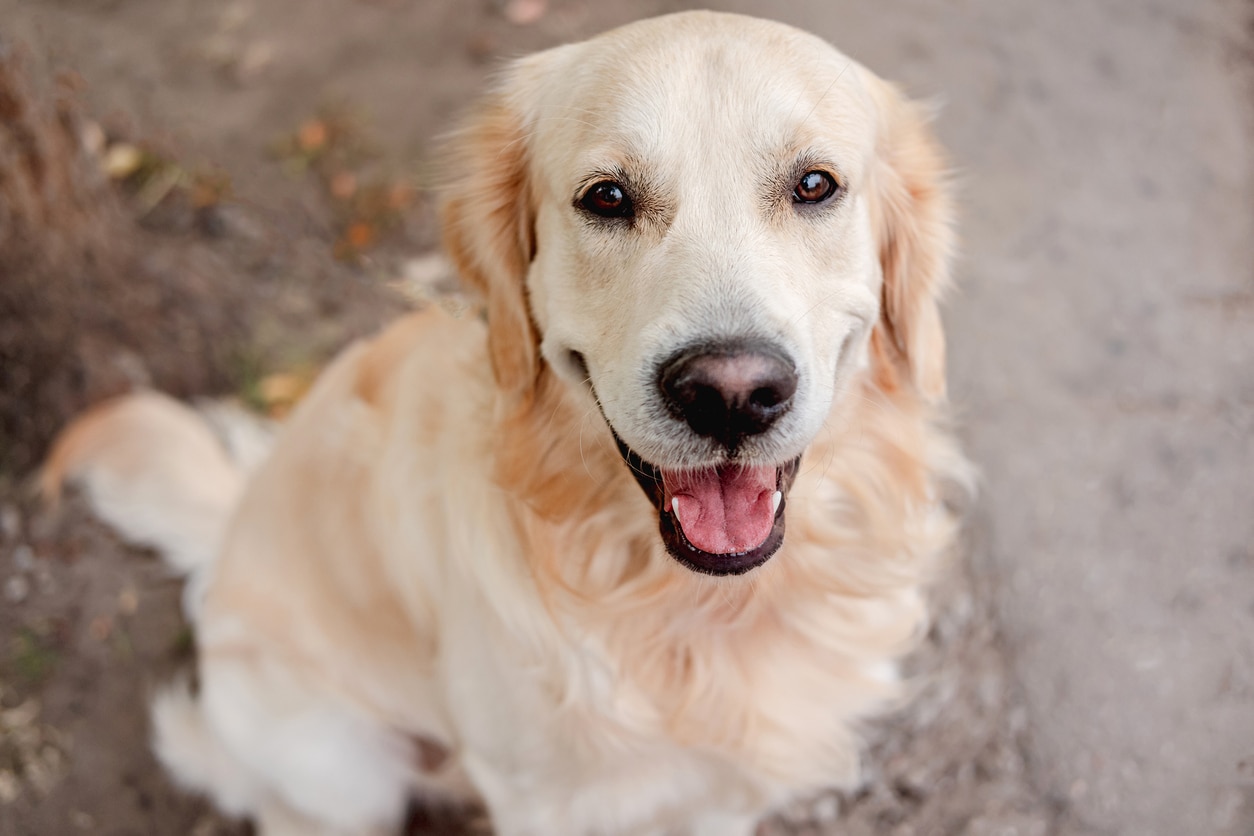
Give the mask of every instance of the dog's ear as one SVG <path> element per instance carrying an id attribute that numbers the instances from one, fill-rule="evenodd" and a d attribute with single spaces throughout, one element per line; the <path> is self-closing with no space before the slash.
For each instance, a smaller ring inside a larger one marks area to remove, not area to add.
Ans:
<path id="1" fill-rule="evenodd" d="M 867 193 L 883 276 L 882 316 L 872 345 L 877 352 L 888 355 L 884 360 L 903 370 L 918 392 L 931 401 L 944 399 L 946 386 L 944 335 L 938 305 L 940 296 L 949 284 L 949 265 L 953 248 L 952 209 L 948 171 L 942 152 L 930 129 L 930 114 L 924 106 L 907 100 L 897 89 L 875 77 L 868 81 L 878 112 L 877 146 Z"/>
<path id="2" fill-rule="evenodd" d="M 496 89 L 485 98 L 462 127 L 447 140 L 442 215 L 444 246 L 463 281 L 485 299 L 489 329 L 489 353 L 497 384 L 508 394 L 525 395 L 534 388 L 540 372 L 538 333 L 527 299 L 526 275 L 535 251 L 534 208 L 528 180 L 528 130 L 524 110 L 534 83 L 535 61 L 526 59 L 511 66 Z"/>

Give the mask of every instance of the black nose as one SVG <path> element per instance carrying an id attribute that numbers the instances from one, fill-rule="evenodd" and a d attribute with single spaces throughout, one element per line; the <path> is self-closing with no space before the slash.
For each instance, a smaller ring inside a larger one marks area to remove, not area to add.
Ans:
<path id="1" fill-rule="evenodd" d="M 757 342 L 738 342 L 701 346 L 681 351 L 662 365 L 658 382 L 667 406 L 676 417 L 686 422 L 697 435 L 714 439 L 731 451 L 735 451 L 744 438 L 765 432 L 790 408 L 798 383 L 798 375 L 792 362 L 779 350 L 768 344 Z"/>

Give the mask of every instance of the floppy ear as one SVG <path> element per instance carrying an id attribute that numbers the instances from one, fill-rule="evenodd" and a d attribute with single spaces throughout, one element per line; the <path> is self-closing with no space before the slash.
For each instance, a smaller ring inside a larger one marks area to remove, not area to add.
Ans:
<path id="1" fill-rule="evenodd" d="M 525 281 L 535 248 L 533 204 L 528 182 L 528 140 L 522 108 L 526 86 L 523 82 L 527 60 L 511 66 L 502 85 L 485 99 L 463 127 L 447 143 L 448 168 L 442 207 L 443 239 L 446 250 L 463 281 L 485 298 L 489 331 L 489 350 L 494 376 L 502 391 L 524 396 L 534 388 L 540 372 L 538 332 L 530 312 Z"/>
<path id="2" fill-rule="evenodd" d="M 917 391 L 930 401 L 941 401 L 945 395 L 945 343 L 938 305 L 939 297 L 949 284 L 949 263 L 953 247 L 952 210 L 947 167 L 941 150 L 930 129 L 930 115 L 924 107 L 905 98 L 896 88 L 874 77 L 868 82 L 878 110 L 878 140 L 868 190 L 873 230 L 877 240 L 883 277 L 881 321 L 873 338 L 873 348 L 895 367 L 902 369 Z"/>

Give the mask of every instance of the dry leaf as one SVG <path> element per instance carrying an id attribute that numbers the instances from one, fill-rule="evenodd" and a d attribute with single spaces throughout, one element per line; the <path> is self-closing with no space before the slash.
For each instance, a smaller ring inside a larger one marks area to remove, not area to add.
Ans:
<path id="1" fill-rule="evenodd" d="M 374 243 L 376 236 L 376 231 L 371 225 L 365 222 L 359 221 L 350 225 L 346 232 L 346 241 L 349 246 L 356 250 L 362 250 Z"/>
<path id="2" fill-rule="evenodd" d="M 135 174 L 142 166 L 144 162 L 144 153 L 136 146 L 126 143 L 116 143 L 108 147 L 103 160 L 103 169 L 110 178 L 116 180 L 123 180 Z"/>
<path id="3" fill-rule="evenodd" d="M 314 152 L 322 149 L 327 144 L 329 133 L 326 123 L 320 120 L 314 119 L 303 124 L 298 131 L 298 144 L 305 152 Z"/>
<path id="4" fill-rule="evenodd" d="M 340 171 L 333 175 L 329 182 L 329 192 L 336 198 L 340 200 L 348 200 L 357 192 L 358 184 L 357 178 L 352 172 L 344 171 Z"/>
<path id="5" fill-rule="evenodd" d="M 258 392 L 266 405 L 285 404 L 295 403 L 308 387 L 308 381 L 301 376 L 291 373 L 276 373 L 264 377 L 258 384 Z"/>
<path id="6" fill-rule="evenodd" d="M 112 633 L 113 629 L 113 620 L 108 616 L 100 616 L 92 620 L 89 629 L 89 634 L 95 641 L 102 642 L 107 640 Z"/>

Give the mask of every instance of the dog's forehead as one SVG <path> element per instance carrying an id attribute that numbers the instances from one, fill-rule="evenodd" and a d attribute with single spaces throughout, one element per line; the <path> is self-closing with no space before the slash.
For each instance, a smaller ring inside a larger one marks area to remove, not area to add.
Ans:
<path id="1" fill-rule="evenodd" d="M 842 159 L 836 161 L 854 167 L 874 139 L 873 103 L 863 84 L 863 68 L 818 38 L 783 25 L 729 15 L 692 13 L 645 21 L 563 49 L 549 70 L 561 83 L 550 87 L 533 113 L 535 133 L 544 135 L 547 147 L 563 147 L 566 160 L 578 166 L 599 157 L 627 156 L 655 160 L 719 151 L 774 156 L 813 151 Z"/>

